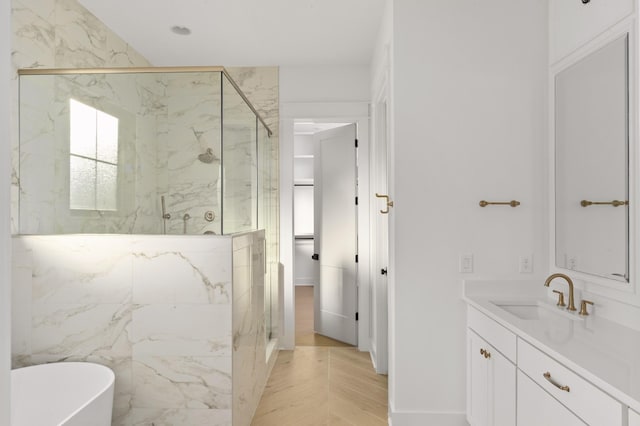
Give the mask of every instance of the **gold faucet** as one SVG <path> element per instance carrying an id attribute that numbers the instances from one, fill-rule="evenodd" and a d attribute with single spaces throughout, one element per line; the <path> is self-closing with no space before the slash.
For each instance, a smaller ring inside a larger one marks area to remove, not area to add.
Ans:
<path id="1" fill-rule="evenodd" d="M 569 290 L 569 297 L 567 310 L 572 311 L 576 311 L 574 303 L 574 286 L 573 282 L 570 277 L 564 274 L 560 273 L 556 273 L 549 276 L 545 281 L 544 286 L 548 287 L 553 279 L 558 278 L 562 278 L 566 280 L 568 284 Z"/>

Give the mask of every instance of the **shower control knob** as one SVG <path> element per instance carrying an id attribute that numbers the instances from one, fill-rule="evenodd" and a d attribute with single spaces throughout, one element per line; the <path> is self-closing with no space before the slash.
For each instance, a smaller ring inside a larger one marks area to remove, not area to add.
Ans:
<path id="1" fill-rule="evenodd" d="M 208 222 L 212 222 L 215 218 L 215 213 L 212 211 L 206 211 L 204 215 L 204 219 Z"/>

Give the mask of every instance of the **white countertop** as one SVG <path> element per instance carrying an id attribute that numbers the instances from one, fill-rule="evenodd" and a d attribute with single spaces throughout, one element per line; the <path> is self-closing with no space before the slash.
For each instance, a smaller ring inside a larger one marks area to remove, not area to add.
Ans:
<path id="1" fill-rule="evenodd" d="M 464 298 L 469 304 L 528 342 L 534 345 L 607 393 L 636 411 L 640 411 L 640 332 L 594 315 L 583 317 L 574 314 L 578 319 L 574 320 L 554 315 L 547 319 L 524 320 L 504 310 L 491 302 L 518 302 L 535 300 L 546 305 L 551 309 L 564 309 L 556 307 L 547 297 L 544 290 L 532 289 L 524 294 L 499 290 L 499 286 L 494 283 L 483 287 L 474 283 L 473 286 L 465 285 Z"/>

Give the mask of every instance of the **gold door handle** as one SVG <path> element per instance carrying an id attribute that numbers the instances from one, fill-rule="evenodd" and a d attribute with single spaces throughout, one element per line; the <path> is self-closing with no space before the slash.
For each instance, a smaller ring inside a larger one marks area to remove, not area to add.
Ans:
<path id="1" fill-rule="evenodd" d="M 385 198 L 386 202 L 386 210 L 380 210 L 380 213 L 384 214 L 388 214 L 390 210 L 389 208 L 394 206 L 394 202 L 389 200 L 389 196 L 387 195 L 383 195 L 376 193 L 375 192 L 375 196 L 378 198 Z"/>
<path id="2" fill-rule="evenodd" d="M 560 385 L 555 382 L 552 378 L 550 373 L 549 372 L 545 372 L 543 375 L 544 378 L 552 384 L 559 389 L 563 391 L 570 392 L 570 387 L 565 385 L 565 386 Z"/>
<path id="3" fill-rule="evenodd" d="M 484 349 L 480 349 L 480 354 L 484 356 L 486 358 L 484 359 L 489 359 L 491 356 L 490 352 Z"/>

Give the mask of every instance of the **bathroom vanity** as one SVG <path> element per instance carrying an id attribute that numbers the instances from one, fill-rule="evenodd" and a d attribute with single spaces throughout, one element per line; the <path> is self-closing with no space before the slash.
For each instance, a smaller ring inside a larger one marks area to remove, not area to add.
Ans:
<path id="1" fill-rule="evenodd" d="M 640 406 L 640 332 L 594 315 L 582 316 L 557 306 L 541 292 L 535 290 L 543 284 L 534 282 L 518 283 L 511 282 L 495 283 L 467 282 L 465 288 L 465 298 L 467 302 L 467 419 L 471 425 L 509 425 L 528 426 L 551 425 L 591 425 L 624 426 L 637 424 Z"/>
<path id="2" fill-rule="evenodd" d="M 549 2 L 549 251 L 547 280 L 489 282 L 465 281 L 464 295 L 467 305 L 467 420 L 473 426 L 534 426 L 547 425 L 636 426 L 640 421 L 640 285 L 637 275 L 638 224 L 636 219 L 639 196 L 638 173 L 638 56 L 637 3 L 630 0 L 565 0 Z M 558 293 L 569 291 L 569 306 L 574 302 L 574 280 L 576 284 L 575 311 L 568 310 Z M 545 288 L 554 277 L 564 277 L 569 285 L 555 281 L 549 290 Z"/>

